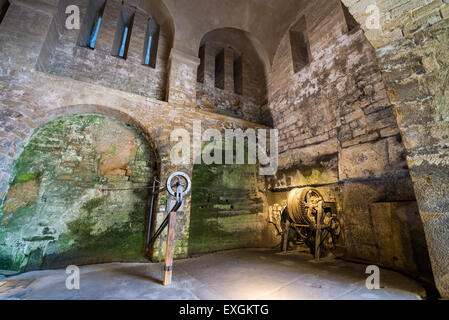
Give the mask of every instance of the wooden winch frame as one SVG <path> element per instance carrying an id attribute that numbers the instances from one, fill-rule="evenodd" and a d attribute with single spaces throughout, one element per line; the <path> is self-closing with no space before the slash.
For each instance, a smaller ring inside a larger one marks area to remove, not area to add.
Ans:
<path id="1" fill-rule="evenodd" d="M 337 216 L 337 207 L 335 202 L 326 202 L 318 190 L 310 188 L 291 190 L 299 195 L 297 201 L 298 208 L 289 208 L 287 204 L 281 214 L 281 222 L 282 234 L 281 250 L 285 252 L 288 250 L 290 235 L 290 231 L 294 230 L 296 237 L 300 239 L 297 243 L 303 243 L 310 247 L 311 251 L 314 253 L 315 259 L 319 260 L 323 249 L 335 249 L 339 246 L 337 242 L 341 234 L 341 227 L 340 222 Z"/>

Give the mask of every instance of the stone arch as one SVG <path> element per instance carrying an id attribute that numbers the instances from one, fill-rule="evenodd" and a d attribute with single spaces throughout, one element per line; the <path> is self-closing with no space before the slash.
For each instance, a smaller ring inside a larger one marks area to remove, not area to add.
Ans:
<path id="1" fill-rule="evenodd" d="M 92 104 L 80 104 L 78 105 L 69 105 L 50 110 L 43 119 L 39 119 L 39 125 L 49 121 L 55 120 L 61 117 L 83 114 L 99 114 L 111 117 L 126 123 L 142 133 L 155 154 L 155 159 L 159 169 L 161 162 L 159 152 L 159 148 L 154 139 L 154 134 L 142 120 L 131 112 L 126 112 L 125 109 L 112 107 L 111 106 Z"/>
<path id="2" fill-rule="evenodd" d="M 204 34 L 201 40 L 199 48 L 199 57 L 201 62 L 198 68 L 197 101 L 197 106 L 204 109 L 239 117 L 260 124 L 272 125 L 271 115 L 266 108 L 267 98 L 267 71 L 269 67 L 269 60 L 265 50 L 258 40 L 249 32 L 236 28 L 227 27 L 212 30 Z"/>
<path id="3" fill-rule="evenodd" d="M 218 28 L 215 28 L 204 33 L 200 40 L 198 48 L 208 41 L 214 41 L 226 43 L 233 47 L 242 53 L 245 53 L 256 57 L 255 62 L 259 69 L 263 69 L 265 73 L 268 71 L 270 63 L 268 55 L 265 49 L 258 39 L 252 34 L 244 29 L 233 27 L 222 27 Z"/>
<path id="4" fill-rule="evenodd" d="M 143 134 L 154 151 L 157 163 L 157 167 L 161 168 L 161 162 L 159 153 L 160 147 L 154 140 L 155 134 L 150 130 L 149 130 L 147 125 L 141 118 L 137 117 L 133 111 L 118 107 L 102 105 L 86 103 L 86 104 L 73 104 L 59 106 L 47 109 L 45 114 L 41 114 L 41 117 L 37 117 L 34 119 L 33 126 L 26 126 L 25 137 L 21 140 L 19 145 L 11 145 L 9 153 L 13 155 L 7 164 L 5 165 L 10 167 L 12 163 L 19 156 L 21 147 L 27 143 L 35 129 L 44 124 L 62 117 L 80 114 L 99 114 L 111 117 L 124 122 L 132 126 Z M 4 182 L 9 183 L 7 178 L 0 186 L 2 191 L 4 189 Z"/>
<path id="5" fill-rule="evenodd" d="M 148 191 L 140 187 L 148 185 L 151 179 L 159 175 L 159 161 L 152 143 L 148 143 L 148 132 L 135 129 L 139 124 L 126 114 L 106 108 L 96 107 L 93 114 L 93 106 L 84 105 L 67 108 L 62 108 L 47 115 L 47 121 L 38 127 L 28 139 L 15 162 L 10 187 L 1 204 L 2 219 L 0 225 L 4 237 L 18 237 L 15 241 L 5 241 L 14 247 L 3 247 L 0 253 L 1 268 L 21 271 L 53 267 L 62 267 L 68 264 L 79 264 L 118 261 L 144 261 L 144 241 L 148 224 Z M 19 238 L 24 227 L 31 236 L 25 239 Z M 102 189 L 125 189 L 107 192 Z"/>

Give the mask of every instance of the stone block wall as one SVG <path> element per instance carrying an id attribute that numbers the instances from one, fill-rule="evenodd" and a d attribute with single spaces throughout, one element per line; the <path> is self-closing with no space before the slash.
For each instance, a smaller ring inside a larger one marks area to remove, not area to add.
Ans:
<path id="1" fill-rule="evenodd" d="M 261 105 L 252 99 L 233 93 L 235 92 L 208 87 L 198 82 L 197 85 L 197 107 L 200 109 L 242 119 L 253 122 L 267 125 L 271 125 L 270 114 L 264 111 L 267 109 L 266 105 Z"/>
<path id="2" fill-rule="evenodd" d="M 448 197 L 449 191 L 448 134 L 449 130 L 447 82 L 448 63 L 449 11 L 449 4 L 447 0 L 433 0 L 419 1 L 409 0 L 397 2 L 384 0 L 376 1 L 380 20 L 380 29 L 368 28 L 366 21 L 372 13 L 366 10 L 370 1 L 354 0 L 342 0 L 357 21 L 362 25 L 369 40 L 376 49 L 376 53 L 390 100 L 394 107 L 394 111 L 407 153 L 407 160 L 415 191 L 424 228 L 436 284 L 442 297 L 449 298 L 449 246 L 449 212 Z"/>
<path id="3" fill-rule="evenodd" d="M 371 215 L 373 220 L 374 233 L 376 234 L 380 255 L 379 259 L 386 265 L 392 268 L 404 271 L 414 270 L 415 273 L 426 269 L 431 271 L 427 248 L 425 240 L 425 235 L 423 230 L 416 201 L 410 202 L 402 201 L 404 202 L 383 202 L 373 203 L 370 208 Z"/>
<path id="4" fill-rule="evenodd" d="M 71 264 L 79 265 L 115 261 L 144 261 L 144 235 L 147 228 L 148 210 L 148 190 L 138 189 L 152 181 L 156 167 L 155 158 L 144 137 L 135 130 L 118 121 L 99 115 L 78 115 L 63 118 L 47 123 L 39 128 L 24 147 L 14 166 L 12 182 L 0 207 L 2 217 L 0 225 L 0 270 L 13 270 L 22 271 L 43 268 L 65 267 Z M 101 191 L 104 189 L 119 189 L 121 190 Z"/>
<path id="5" fill-rule="evenodd" d="M 86 52 L 77 46 L 77 32 L 62 29 L 61 8 L 56 0 L 14 0 L 0 25 L 0 196 L 5 198 L 12 175 L 13 161 L 18 158 L 21 149 L 36 128 L 61 116 L 79 113 L 103 113 L 132 124 L 146 136 L 157 151 L 161 179 L 175 169 L 192 172 L 192 166 L 174 167 L 170 164 L 167 142 L 170 130 L 179 126 L 191 129 L 191 119 L 202 119 L 210 126 L 222 129 L 226 127 L 258 127 L 235 117 L 271 124 L 267 119 L 273 114 L 273 125 L 280 129 L 280 173 L 267 184 L 275 192 L 284 192 L 291 187 L 313 184 L 329 184 L 327 193 L 338 201 L 345 228 L 346 257 L 389 264 L 393 262 L 395 253 L 383 258 L 373 221 L 379 220 L 374 203 L 389 203 L 385 207 L 394 208 L 396 202 L 417 200 L 438 288 L 443 297 L 447 297 L 449 292 L 448 269 L 448 157 L 447 68 L 449 4 L 447 0 L 403 1 L 379 0 L 375 2 L 379 11 L 381 29 L 372 29 L 366 23 L 373 13 L 366 9 L 374 2 L 369 0 L 342 0 L 364 31 L 353 29 L 338 1 L 311 1 L 299 12 L 298 19 L 305 15 L 308 46 L 311 54 L 310 63 L 296 73 L 293 72 L 288 32 L 282 40 L 268 76 L 268 105 L 259 100 L 261 119 L 252 106 L 230 94 L 196 85 L 198 59 L 175 49 L 170 52 L 169 35 L 165 41 L 161 31 L 156 69 L 141 66 L 142 47 L 133 53 L 133 49 L 142 46 L 142 37 L 132 37 L 130 53 L 126 61 L 110 56 L 116 24 L 110 19 L 106 32 L 100 31 L 98 50 Z M 186 199 L 186 213 L 179 218 L 177 242 L 177 257 L 187 255 L 190 199 Z M 381 220 L 395 216 L 389 208 Z M 220 105 L 223 112 L 235 118 L 217 114 Z M 109 12 L 116 16 L 118 11 L 111 6 Z M 160 222 L 162 211 L 156 215 L 156 224 Z M 212 76 L 204 74 L 204 82 L 210 81 Z M 174 48 L 188 48 L 179 42 Z M 178 31 L 178 39 L 187 39 Z M 84 9 L 86 1 L 79 0 Z M 165 98 L 169 103 L 157 101 Z M 111 68 L 102 69 L 105 63 Z"/>
<path id="6" fill-rule="evenodd" d="M 96 114 L 105 115 L 129 124 L 144 136 L 154 152 L 160 181 L 165 181 L 169 175 L 175 171 L 183 171 L 192 176 L 193 165 L 174 165 L 170 158 L 170 133 L 177 128 L 184 128 L 192 133 L 193 120 L 201 120 L 204 128 L 214 128 L 224 133 L 225 128 L 239 128 L 243 130 L 263 127 L 250 122 L 194 108 L 197 61 L 174 50 L 170 58 L 171 76 L 168 82 L 170 102 L 165 102 L 128 91 L 114 89 L 107 86 L 40 71 L 38 64 L 42 61 L 40 55 L 54 25 L 57 12 L 55 7 L 38 2 L 24 1 L 12 3 L 0 27 L 0 179 L 0 198 L 5 199 L 14 176 L 14 163 L 19 157 L 25 145 L 37 128 L 61 117 L 80 114 Z M 184 213 L 177 216 L 176 239 L 176 258 L 187 257 L 188 247 L 191 199 L 189 195 L 185 200 Z M 153 230 L 157 228 L 163 219 L 167 198 L 162 196 L 157 199 L 157 209 L 154 215 Z M 154 260 L 162 259 L 165 246 L 165 233 L 157 242 L 152 256 Z M 186 97 L 193 97 L 190 106 Z M 24 23 L 18 23 L 25 18 Z M 3 212 L 0 219 L 4 217 Z"/>
<path id="7" fill-rule="evenodd" d="M 114 0 L 106 1 L 95 49 L 78 45 L 79 41 L 80 30 L 68 30 L 65 26 L 66 18 L 65 9 L 68 3 L 76 5 L 80 8 L 81 24 L 85 23 L 89 0 L 67 1 L 60 1 L 56 23 L 56 28 L 52 29 L 48 36 L 53 38 L 48 43 L 49 50 L 43 50 L 40 55 L 49 61 L 40 65 L 40 70 L 53 74 L 126 91 L 164 101 L 166 95 L 167 65 L 170 48 L 170 37 L 169 30 L 161 29 L 153 45 L 157 45 L 157 56 L 154 68 L 143 64 L 148 23 L 148 19 L 152 14 L 127 5 L 123 6 L 120 1 Z M 125 59 L 114 56 L 112 51 L 118 23 L 123 7 L 134 13 L 133 23 L 130 37 L 129 48 Z"/>
<path id="8" fill-rule="evenodd" d="M 310 5 L 298 18 L 305 17 L 311 62 L 295 74 L 288 33 L 283 38 L 274 59 L 272 71 L 269 76 L 269 107 L 272 112 L 275 127 L 279 128 L 280 169 L 276 177 L 268 182 L 268 187 L 274 192 L 284 192 L 294 187 L 317 185 L 320 191 L 337 201 L 340 218 L 343 222 L 345 251 L 341 254 L 348 259 L 376 263 L 380 265 L 393 266 L 402 263 L 407 272 L 429 276 L 429 268 L 418 270 L 411 265 L 406 268 L 408 259 L 428 259 L 426 255 L 417 257 L 410 254 L 400 262 L 401 257 L 384 256 L 378 242 L 379 232 L 371 209 L 372 203 L 383 202 L 414 201 L 415 197 L 406 160 L 406 153 L 377 60 L 375 50 L 360 28 L 351 29 L 340 1 L 319 1 Z M 421 221 L 416 218 L 410 228 L 422 228 Z M 426 246 L 422 237 L 415 241 L 421 246 Z M 309 13 L 320 7 L 319 15 Z M 403 238 L 392 241 L 405 242 L 409 240 Z M 382 219 L 388 219 L 384 211 Z"/>
<path id="9" fill-rule="evenodd" d="M 171 104 L 181 106 L 188 108 L 195 108 L 196 104 L 196 90 L 197 68 L 200 62 L 198 58 L 187 55 L 180 51 L 173 48 L 170 53 L 169 64 L 167 87 L 168 102 Z"/>
<path id="10" fill-rule="evenodd" d="M 25 72 L 32 70 L 36 68 L 37 62 L 44 44 L 46 41 L 49 29 L 55 27 L 53 17 L 56 13 L 56 7 L 44 3 L 29 1 L 22 2 L 12 2 L 0 26 L 0 59 L 1 63 L 0 78 L 5 79 L 18 71 Z"/>
<path id="11" fill-rule="evenodd" d="M 255 58 L 231 48 L 230 44 L 210 41 L 203 44 L 202 63 L 200 66 L 201 81 L 197 82 L 197 107 L 201 109 L 247 120 L 253 122 L 268 125 L 272 125 L 271 116 L 266 110 L 266 86 L 264 73 L 256 68 L 252 61 Z M 242 85 L 242 93 L 237 93 L 235 89 L 235 77 L 239 75 L 234 74 L 234 60 L 239 58 L 240 56 L 242 63 L 241 73 Z M 221 78 L 220 81 L 221 85 L 217 85 L 217 72 L 216 57 L 222 54 Z"/>
<path id="12" fill-rule="evenodd" d="M 263 177 L 259 175 L 257 165 L 203 165 L 194 165 L 192 176 L 193 180 L 192 191 L 192 213 L 190 221 L 189 253 L 194 254 L 246 247 L 259 247 L 263 244 L 268 244 L 270 239 L 265 237 L 270 234 L 264 211 L 264 188 L 265 182 Z"/>

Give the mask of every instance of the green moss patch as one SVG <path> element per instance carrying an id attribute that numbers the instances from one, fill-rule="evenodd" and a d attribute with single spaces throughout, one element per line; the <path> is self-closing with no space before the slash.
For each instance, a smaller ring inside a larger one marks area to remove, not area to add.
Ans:
<path id="1" fill-rule="evenodd" d="M 132 187 L 141 187 L 143 182 L 151 183 L 154 170 L 154 156 L 143 136 L 123 123 L 110 118 L 98 115 L 77 115 L 59 119 L 48 123 L 36 130 L 15 163 L 13 175 L 14 179 L 4 200 L 0 205 L 0 269 L 9 270 L 29 270 L 78 264 L 117 261 L 139 261 L 143 256 L 143 243 L 145 234 L 148 197 L 146 190 L 133 191 Z M 105 176 L 100 173 L 100 159 L 106 159 L 111 163 L 111 169 L 115 165 L 114 161 L 118 161 L 116 167 L 127 167 L 127 175 L 115 175 Z M 132 189 L 128 191 L 100 192 L 102 188 Z"/>

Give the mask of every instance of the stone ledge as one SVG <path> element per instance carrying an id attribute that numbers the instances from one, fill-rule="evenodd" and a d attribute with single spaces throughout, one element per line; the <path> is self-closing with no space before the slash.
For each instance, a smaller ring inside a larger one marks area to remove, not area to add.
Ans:
<path id="1" fill-rule="evenodd" d="M 58 11 L 57 7 L 51 5 L 47 3 L 44 3 L 38 0 L 10 0 L 11 4 L 14 5 L 22 6 L 42 13 L 51 16 L 56 16 Z"/>
<path id="2" fill-rule="evenodd" d="M 124 98 L 131 98 L 142 102 L 142 104 L 153 104 L 157 105 L 184 113 L 192 113 L 201 114 L 217 120 L 224 120 L 255 128 L 263 128 L 268 129 L 270 127 L 245 120 L 224 115 L 210 112 L 199 109 L 198 108 L 184 107 L 177 105 L 176 106 L 164 101 L 142 96 L 132 93 L 110 88 L 73 79 L 54 75 L 39 71 L 35 73 L 41 77 L 47 78 L 50 81 L 54 81 L 58 83 L 62 82 L 66 83 L 65 87 L 73 87 L 70 83 L 77 84 L 81 84 L 85 87 L 98 88 L 99 91 L 104 92 L 110 91 L 114 94 L 121 96 Z"/>

